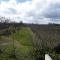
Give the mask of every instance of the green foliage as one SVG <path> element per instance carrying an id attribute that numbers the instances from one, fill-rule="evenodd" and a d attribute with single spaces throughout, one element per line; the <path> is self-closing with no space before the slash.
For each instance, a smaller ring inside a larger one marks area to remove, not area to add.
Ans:
<path id="1" fill-rule="evenodd" d="M 13 38 L 21 43 L 21 44 L 26 45 L 32 45 L 32 32 L 30 28 L 26 28 L 22 27 L 21 30 L 17 31 L 12 37 L 15 37 Z"/>
<path id="2" fill-rule="evenodd" d="M 0 60 L 32 60 L 32 48 L 33 48 L 33 45 L 32 45 L 32 32 L 30 28 L 27 28 L 27 27 L 22 27 L 20 30 L 16 31 L 16 33 L 13 33 L 9 37 L 7 37 L 6 36 L 5 37 L 4 36 L 1 38 L 2 39 L 1 41 L 3 42 L 1 43 L 2 45 L 0 45 L 0 47 L 1 49 L 4 49 L 3 53 L 0 55 Z M 11 28 L 9 28 L 9 31 L 13 32 L 15 30 L 14 28 L 11 29 Z M 14 48 L 13 48 L 13 42 L 14 42 Z M 3 43 L 6 43 L 6 45 L 3 45 Z M 14 40 L 14 41 L 13 40 Z M 15 49 L 14 49 L 15 48 Z"/>
<path id="3" fill-rule="evenodd" d="M 42 27 L 44 26 L 40 26 L 36 28 L 32 28 L 32 30 L 28 27 L 19 27 L 21 28 L 16 30 L 16 28 L 14 27 L 10 27 L 4 32 L 9 32 L 12 34 L 7 37 L 8 36 L 0 36 L 0 49 L 3 51 L 0 51 L 0 60 L 16 60 L 14 59 L 19 60 L 32 60 L 34 56 L 34 60 L 44 60 L 44 55 L 45 53 L 50 54 L 50 55 L 53 59 L 54 60 L 60 60 L 60 54 L 57 54 L 54 49 L 55 45 L 56 47 L 60 41 L 59 42 L 60 38 L 60 34 L 59 31 L 60 33 L 60 28 L 53 26 L 55 27 L 50 26 L 48 29 L 47 26 Z M 14 49 L 13 46 L 13 42 L 14 44 Z"/>

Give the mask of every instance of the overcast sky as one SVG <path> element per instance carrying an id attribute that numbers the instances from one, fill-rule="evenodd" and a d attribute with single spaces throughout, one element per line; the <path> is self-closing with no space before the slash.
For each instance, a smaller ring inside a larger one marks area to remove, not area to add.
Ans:
<path id="1" fill-rule="evenodd" d="M 54 23 L 52 22 L 56 23 L 60 23 L 60 0 L 0 0 L 0 16 L 6 17 L 11 19 L 12 20 L 18 21 L 16 22 L 22 21 L 26 23 L 35 23 L 46 24 L 50 22 Z"/>

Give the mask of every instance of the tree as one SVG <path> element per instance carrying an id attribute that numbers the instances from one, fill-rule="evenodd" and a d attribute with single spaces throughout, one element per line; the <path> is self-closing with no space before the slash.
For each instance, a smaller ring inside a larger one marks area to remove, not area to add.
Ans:
<path id="1" fill-rule="evenodd" d="M 20 21 L 21 26 L 23 23 L 23 21 Z"/>
<path id="2" fill-rule="evenodd" d="M 4 17 L 0 17 L 0 22 L 3 23 L 9 23 L 10 21 L 11 20 Z"/>

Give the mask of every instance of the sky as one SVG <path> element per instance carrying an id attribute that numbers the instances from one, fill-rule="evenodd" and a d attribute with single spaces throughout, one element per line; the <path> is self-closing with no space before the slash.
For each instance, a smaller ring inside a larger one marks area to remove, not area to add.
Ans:
<path id="1" fill-rule="evenodd" d="M 25 23 L 37 23 L 42 24 L 55 23 L 59 23 L 60 25 L 60 0 L 0 0 L 0 17 L 4 17 L 9 18 L 13 21 L 17 21 L 18 22 L 23 21 Z"/>

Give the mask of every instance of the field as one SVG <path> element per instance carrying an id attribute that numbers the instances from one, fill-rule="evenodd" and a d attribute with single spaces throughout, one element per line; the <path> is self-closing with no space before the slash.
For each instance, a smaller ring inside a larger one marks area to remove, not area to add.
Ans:
<path id="1" fill-rule="evenodd" d="M 20 29 L 14 33 L 13 33 L 9 36 L 1 36 L 0 39 L 0 51 L 1 49 L 0 54 L 0 60 L 16 60 L 14 59 L 19 60 L 32 60 L 33 56 L 32 58 L 32 51 L 33 47 L 32 42 L 32 32 L 30 28 L 21 27 L 23 28 Z"/>
<path id="2" fill-rule="evenodd" d="M 37 25 L 35 26 L 31 26 L 31 28 L 34 34 L 35 34 L 34 41 L 34 45 L 36 48 L 37 54 L 36 55 L 40 55 L 42 53 L 42 55 L 47 54 L 49 54 L 52 58 L 54 60 L 60 60 L 60 25 Z M 39 53 L 40 53 L 40 54 L 39 54 Z"/>
<path id="3" fill-rule="evenodd" d="M 52 58 L 54 60 L 60 60 L 60 25 L 53 25 L 55 24 L 49 25 L 44 25 L 30 24 L 0 24 L 0 60 L 44 60 L 45 56 L 45 54 L 49 54 Z"/>

